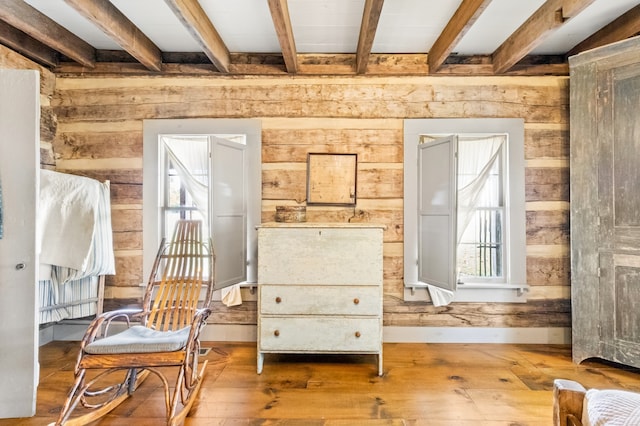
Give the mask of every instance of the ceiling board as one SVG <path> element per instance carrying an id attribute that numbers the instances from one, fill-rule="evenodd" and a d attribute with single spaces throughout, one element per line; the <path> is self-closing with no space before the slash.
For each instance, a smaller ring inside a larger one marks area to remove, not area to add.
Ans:
<path id="1" fill-rule="evenodd" d="M 375 53 L 426 53 L 437 39 L 449 20 L 460 4 L 462 0 L 442 0 L 435 2 L 429 2 L 422 0 L 387 0 L 384 4 L 372 50 Z"/>
<path id="2" fill-rule="evenodd" d="M 74 9 L 62 0 L 24 0 L 29 4 L 65 28 L 97 49 L 114 50 L 120 50 L 121 48 L 118 44 L 103 33 L 100 29 L 96 27 Z"/>
<path id="3" fill-rule="evenodd" d="M 601 1 L 595 2 L 548 37 L 543 44 L 532 51 L 533 54 L 547 55 L 550 54 L 561 54 L 570 50 L 576 45 L 639 3 L 638 0 L 617 0 L 613 1 Z"/>
<path id="4" fill-rule="evenodd" d="M 310 0 L 289 0 L 289 10 L 296 47 L 298 53 L 354 53 L 357 48 L 360 27 L 364 9 L 365 0 L 328 0 L 324 1 Z"/>
<path id="5" fill-rule="evenodd" d="M 169 52 L 194 52 L 202 50 L 197 43 L 167 5 L 163 1 L 151 0 L 110 0 L 122 13 L 145 33 L 162 51 Z M 148 12 L 153 9 L 153 13 Z"/>
<path id="6" fill-rule="evenodd" d="M 457 45 L 453 51 L 460 55 L 466 55 L 491 54 L 546 1 L 544 0 L 492 0 L 487 7 L 484 12 Z"/>
<path id="7" fill-rule="evenodd" d="M 217 30 L 230 52 L 272 53 L 280 51 L 280 47 L 270 14 L 267 1 L 245 0 L 222 1 L 218 0 L 200 0 L 200 4 Z"/>

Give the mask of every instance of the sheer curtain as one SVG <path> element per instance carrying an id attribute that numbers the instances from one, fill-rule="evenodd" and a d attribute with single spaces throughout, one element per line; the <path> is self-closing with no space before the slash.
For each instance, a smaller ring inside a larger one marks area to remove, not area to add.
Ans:
<path id="1" fill-rule="evenodd" d="M 459 243 L 477 208 L 484 188 L 489 178 L 492 169 L 500 157 L 501 149 L 506 139 L 506 135 L 494 135 L 487 137 L 468 139 L 460 139 L 458 147 L 458 162 L 457 217 L 457 237 Z"/>
<path id="2" fill-rule="evenodd" d="M 209 198 L 208 189 L 207 173 L 208 167 L 208 141 L 207 137 L 197 136 L 193 137 L 185 136 L 160 136 L 168 156 L 186 190 L 189 194 L 197 208 L 203 217 L 208 217 L 208 202 Z"/>

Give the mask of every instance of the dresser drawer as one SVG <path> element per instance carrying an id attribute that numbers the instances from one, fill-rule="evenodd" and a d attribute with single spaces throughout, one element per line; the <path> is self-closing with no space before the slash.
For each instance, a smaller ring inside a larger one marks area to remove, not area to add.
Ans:
<path id="1" fill-rule="evenodd" d="M 265 314 L 306 314 L 329 315 L 372 315 L 379 316 L 381 312 L 381 286 L 316 286 L 294 285 L 260 285 L 260 313 Z"/>
<path id="2" fill-rule="evenodd" d="M 382 282 L 383 240 L 383 229 L 346 228 L 258 228 L 258 250 L 259 254 L 258 271 L 259 282 L 265 284 L 294 284 L 361 285 L 377 284 Z"/>
<path id="3" fill-rule="evenodd" d="M 260 322 L 259 351 L 299 352 L 377 352 L 381 350 L 381 327 L 379 319 L 325 318 L 283 317 L 263 317 Z"/>

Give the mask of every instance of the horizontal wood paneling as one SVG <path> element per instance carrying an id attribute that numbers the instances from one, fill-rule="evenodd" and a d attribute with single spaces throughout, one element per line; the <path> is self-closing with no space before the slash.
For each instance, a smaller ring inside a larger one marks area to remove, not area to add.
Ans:
<path id="1" fill-rule="evenodd" d="M 527 256 L 527 281 L 530 286 L 547 286 L 568 285 L 570 277 L 570 256 L 565 256 L 549 257 Z"/>
<path id="2" fill-rule="evenodd" d="M 137 287 L 141 284 L 146 284 L 148 277 L 143 277 L 142 272 L 142 252 L 138 255 L 126 255 L 128 256 L 117 255 L 115 264 L 116 268 L 116 274 L 111 276 L 106 276 L 106 285 L 125 287 Z"/>
<path id="3" fill-rule="evenodd" d="M 569 201 L 569 168 L 568 167 L 552 167 L 538 168 L 530 167 L 525 170 L 525 183 L 526 201 Z"/>
<path id="4" fill-rule="evenodd" d="M 59 170 L 111 181 L 115 246 L 117 251 L 117 275 L 107 280 L 108 286 L 135 287 L 145 280 L 142 276 L 142 121 L 147 118 L 262 118 L 262 221 L 274 221 L 276 205 L 298 205 L 306 201 L 306 164 L 308 152 L 354 153 L 358 154 L 357 193 L 358 199 L 356 207 L 307 206 L 308 222 L 367 222 L 384 224 L 384 316 L 386 325 L 429 326 L 564 327 L 570 323 L 568 241 L 568 79 L 564 77 L 334 77 L 171 77 L 131 76 L 127 77 L 64 75 L 56 79 L 57 92 L 51 102 L 58 120 L 57 133 L 53 143 Z M 458 303 L 438 309 L 428 304 L 402 301 L 403 257 L 403 122 L 405 118 L 519 117 L 525 120 L 526 195 L 527 207 L 527 279 L 536 297 L 526 304 L 484 304 Z M 213 323 L 255 324 L 255 302 L 245 302 L 239 307 L 214 306 Z"/>
<path id="5" fill-rule="evenodd" d="M 527 244 L 569 244 L 569 210 L 555 210 L 553 211 L 530 211 L 526 212 L 526 218 Z"/>
<path id="6" fill-rule="evenodd" d="M 525 159 L 551 158 L 556 159 L 569 158 L 569 147 L 566 142 L 569 137 L 568 129 L 525 129 Z"/>
<path id="7" fill-rule="evenodd" d="M 28 59 L 3 45 L 0 44 L 0 68 L 9 69 L 16 69 L 35 70 L 39 72 L 40 76 L 40 90 L 41 96 L 48 97 L 52 96 L 54 92 L 56 84 L 56 76 L 46 68 Z"/>
<path id="8" fill-rule="evenodd" d="M 403 326 L 460 327 L 571 327 L 571 318 L 566 314 L 570 312 L 570 300 L 532 300 L 525 303 L 504 304 L 500 303 L 454 303 L 448 306 L 436 307 L 419 303 L 407 303 L 398 298 L 386 295 L 384 302 L 385 309 L 384 318 L 384 325 Z"/>
<path id="9" fill-rule="evenodd" d="M 53 95 L 55 90 L 56 77 L 52 72 L 38 64 L 26 58 L 1 44 L 0 45 L 0 69 L 33 70 L 39 72 L 40 92 L 40 163 L 42 168 L 55 169 L 55 162 L 53 150 L 51 142 L 54 140 L 57 128 L 57 118 L 53 109 L 50 105 L 50 99 Z"/>
<path id="10" fill-rule="evenodd" d="M 124 132 L 113 131 L 111 132 L 87 132 L 61 133 L 55 138 L 53 146 L 56 154 L 66 159 L 85 158 L 142 158 L 142 132 L 132 132 L 128 131 Z"/>
<path id="11" fill-rule="evenodd" d="M 141 231 L 130 231 L 125 231 L 113 232 L 113 238 L 114 246 L 121 250 L 143 250 L 143 239 Z"/>

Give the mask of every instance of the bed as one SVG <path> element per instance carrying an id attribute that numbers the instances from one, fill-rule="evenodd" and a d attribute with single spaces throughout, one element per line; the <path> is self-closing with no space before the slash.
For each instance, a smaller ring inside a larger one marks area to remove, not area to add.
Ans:
<path id="1" fill-rule="evenodd" d="M 571 380 L 555 379 L 554 386 L 553 426 L 631 426 L 640 424 L 640 393 L 632 392 L 625 390 L 603 389 L 587 389 L 579 383 Z"/>
<path id="2" fill-rule="evenodd" d="M 105 276 L 115 274 L 115 266 L 112 235 L 109 182 L 100 182 L 94 179 L 46 170 L 40 170 L 40 192 L 37 223 L 37 233 L 40 263 L 38 285 L 39 309 L 39 324 L 45 324 L 63 320 L 93 316 L 102 312 Z"/>

